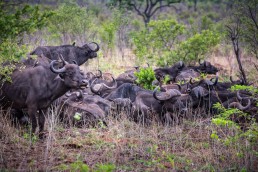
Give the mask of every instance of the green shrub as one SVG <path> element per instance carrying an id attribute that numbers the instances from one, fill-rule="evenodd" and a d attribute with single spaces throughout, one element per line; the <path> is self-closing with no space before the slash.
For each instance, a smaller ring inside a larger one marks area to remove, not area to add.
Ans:
<path id="1" fill-rule="evenodd" d="M 148 68 L 140 68 L 140 71 L 139 72 L 135 72 L 135 76 L 137 77 L 136 83 L 137 83 L 141 86 L 146 89 L 152 90 L 156 87 L 152 85 L 152 83 L 155 79 L 155 74 L 152 68 L 150 67 L 146 67 Z"/>

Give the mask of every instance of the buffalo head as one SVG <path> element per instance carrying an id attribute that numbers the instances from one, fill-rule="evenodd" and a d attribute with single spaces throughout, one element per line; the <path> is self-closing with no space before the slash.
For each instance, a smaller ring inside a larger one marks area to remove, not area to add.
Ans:
<path id="1" fill-rule="evenodd" d="M 216 74 L 218 71 L 218 69 L 209 62 L 205 61 L 202 63 L 201 62 L 199 59 L 199 63 L 200 67 L 199 65 L 198 70 L 200 70 L 200 72 L 210 74 Z"/>
<path id="2" fill-rule="evenodd" d="M 56 62 L 58 61 L 54 60 L 50 63 L 50 68 L 52 72 L 59 74 L 60 78 L 63 80 L 65 85 L 69 88 L 78 88 L 82 87 L 87 86 L 88 82 L 89 81 L 84 80 L 83 76 L 80 71 L 79 66 L 75 64 L 70 64 L 66 62 L 66 65 L 60 69 L 56 69 L 54 66 Z"/>

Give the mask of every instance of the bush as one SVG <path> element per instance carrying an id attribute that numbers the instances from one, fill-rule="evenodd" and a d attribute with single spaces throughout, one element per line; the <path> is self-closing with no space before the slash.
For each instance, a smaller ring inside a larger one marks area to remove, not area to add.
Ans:
<path id="1" fill-rule="evenodd" d="M 137 83 L 141 86 L 146 89 L 152 90 L 156 87 L 152 85 L 152 83 L 155 79 L 155 74 L 152 68 L 150 67 L 146 67 L 148 68 L 141 68 L 139 72 L 135 72 L 135 76 L 137 77 L 136 83 Z"/>

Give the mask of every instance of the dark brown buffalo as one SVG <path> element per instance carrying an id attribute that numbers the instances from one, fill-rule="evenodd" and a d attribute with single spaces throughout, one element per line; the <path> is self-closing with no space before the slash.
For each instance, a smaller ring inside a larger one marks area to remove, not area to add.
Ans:
<path id="1" fill-rule="evenodd" d="M 63 56 L 64 60 L 70 63 L 76 62 L 79 66 L 86 62 L 89 58 L 90 59 L 97 57 L 97 53 L 95 53 L 99 50 L 99 46 L 97 43 L 93 42 L 91 42 L 91 43 L 83 45 L 82 47 L 71 45 L 51 46 L 40 46 L 38 47 L 29 54 L 32 55 L 36 55 L 40 56 L 42 54 L 48 58 L 52 60 L 58 60 L 60 56 Z M 95 49 L 94 47 L 95 44 Z"/>
<path id="2" fill-rule="evenodd" d="M 15 109 L 21 110 L 22 109 L 27 109 L 31 120 L 32 126 L 32 132 L 35 133 L 37 125 L 37 120 L 36 116 L 39 111 L 38 124 L 39 122 L 39 132 L 41 133 L 44 128 L 45 117 L 44 117 L 43 113 L 49 106 L 52 102 L 64 94 L 73 87 L 77 89 L 82 86 L 86 86 L 87 82 L 83 80 L 83 76 L 80 72 L 79 66 L 75 64 L 69 64 L 63 60 L 64 66 L 60 69 L 56 69 L 57 64 L 57 60 L 53 60 L 49 65 L 47 58 L 43 57 L 40 65 L 33 67 L 22 69 L 15 69 L 11 76 L 12 81 L 10 82 L 6 81 L 1 88 L 0 93 L 0 105 L 10 106 Z M 45 63 L 43 63 L 43 59 L 45 59 Z"/>
<path id="3" fill-rule="evenodd" d="M 161 92 L 157 93 L 157 87 L 154 91 L 154 92 L 146 90 L 147 91 L 139 91 L 137 95 L 134 104 L 133 102 L 133 107 L 134 111 L 133 118 L 136 121 L 142 122 L 146 124 L 150 124 L 152 119 L 156 117 L 155 114 L 158 114 L 158 119 L 159 119 L 163 122 L 168 123 L 168 124 L 172 122 L 173 118 L 170 114 L 177 112 L 182 112 L 186 110 L 183 103 L 182 103 L 180 99 L 178 102 L 178 98 L 182 96 L 181 95 L 180 91 L 173 89 L 168 90 L 165 92 Z M 154 114 L 154 116 L 151 115 Z"/>
<path id="4" fill-rule="evenodd" d="M 162 68 L 158 68 L 154 70 L 156 79 L 161 83 L 163 79 L 164 79 L 166 75 L 169 76 L 171 81 L 175 81 L 175 79 L 178 74 L 185 66 L 183 62 L 181 61 L 180 61 L 176 63 L 171 67 L 167 68 L 168 67 Z"/>
<path id="5" fill-rule="evenodd" d="M 67 92 L 65 96 L 63 96 L 59 106 L 58 113 L 60 114 L 60 118 L 61 120 L 64 124 L 68 124 L 68 126 L 75 126 L 79 127 L 98 124 L 99 120 L 103 122 L 106 125 L 105 121 L 102 121 L 107 115 L 110 110 L 111 102 L 108 101 L 98 96 L 84 95 L 81 91 L 77 92 L 68 93 Z M 76 117 L 77 114 L 77 119 Z"/>

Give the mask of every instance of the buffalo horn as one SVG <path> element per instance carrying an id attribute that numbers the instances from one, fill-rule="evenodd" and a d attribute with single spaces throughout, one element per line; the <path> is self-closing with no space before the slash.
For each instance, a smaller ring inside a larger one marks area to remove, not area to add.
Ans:
<path id="1" fill-rule="evenodd" d="M 218 80 L 218 76 L 216 76 L 214 83 L 212 80 L 215 78 L 212 78 L 209 80 L 213 83 L 211 84 L 207 84 L 210 85 L 215 86 L 217 84 Z"/>
<path id="2" fill-rule="evenodd" d="M 96 48 L 94 49 L 91 48 L 91 46 L 89 46 L 91 50 L 91 51 L 96 52 L 98 51 L 100 47 L 99 46 L 96 42 L 92 42 L 87 45 L 94 44 L 96 45 Z"/>
<path id="3" fill-rule="evenodd" d="M 156 87 L 154 90 L 153 95 L 154 98 L 158 100 L 163 101 L 167 100 L 173 97 L 177 97 L 182 95 L 181 94 L 178 90 L 174 89 L 167 90 L 165 93 L 163 91 L 162 93 L 159 97 L 157 94 L 157 89 L 160 87 Z"/>
<path id="4" fill-rule="evenodd" d="M 64 65 L 70 64 L 66 61 L 65 61 L 62 55 L 63 54 L 60 54 L 61 58 L 61 60 L 62 60 Z"/>
<path id="5" fill-rule="evenodd" d="M 94 79 L 95 80 L 91 83 L 90 88 L 91 92 L 93 92 L 95 94 L 99 94 L 99 90 L 100 90 L 102 85 L 101 84 L 97 84 L 93 85 L 94 83 L 97 79 L 98 78 Z"/>
<path id="6" fill-rule="evenodd" d="M 191 85 L 195 83 L 192 82 L 192 78 L 190 78 L 189 82 Z"/>
<path id="7" fill-rule="evenodd" d="M 240 110 L 245 110 L 249 108 L 251 104 L 251 102 L 249 98 L 248 100 L 248 104 L 245 106 L 244 106 L 238 102 L 233 102 L 229 104 L 229 108 L 236 108 Z"/>
<path id="8" fill-rule="evenodd" d="M 102 83 L 103 86 L 109 89 L 113 89 L 117 88 L 117 83 L 115 79 L 113 77 L 112 75 L 112 77 L 114 84 L 114 85 L 110 87 L 111 86 L 109 86 L 104 83 Z"/>
<path id="9" fill-rule="evenodd" d="M 244 99 L 240 96 L 240 93 L 241 92 L 237 91 L 237 96 L 238 100 L 242 101 L 240 100 Z"/>
<path id="10" fill-rule="evenodd" d="M 60 69 L 56 69 L 55 70 L 54 65 L 57 61 L 58 60 L 53 60 L 50 64 L 50 68 L 52 72 L 57 73 L 64 73 L 66 70 L 66 68 L 64 67 Z"/>

